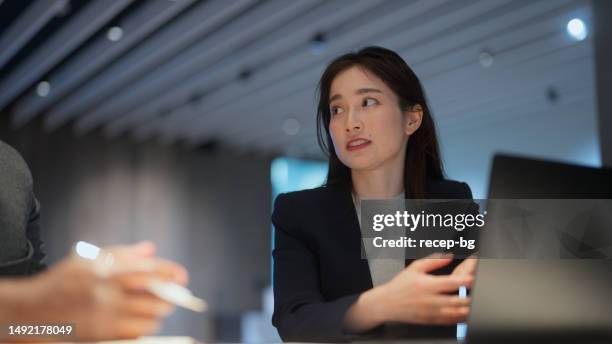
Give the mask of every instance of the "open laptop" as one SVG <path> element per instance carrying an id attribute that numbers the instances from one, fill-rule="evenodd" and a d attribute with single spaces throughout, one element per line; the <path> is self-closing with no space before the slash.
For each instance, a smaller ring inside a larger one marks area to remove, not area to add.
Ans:
<path id="1" fill-rule="evenodd" d="M 472 302 L 466 339 L 468 343 L 531 342 L 591 342 L 612 343 L 612 259 L 537 260 L 517 259 L 480 259 L 477 269 L 475 284 L 471 290 Z M 592 168 L 546 161 L 502 155 L 496 155 L 491 170 L 488 199 L 612 199 L 612 170 Z M 487 230 L 482 230 L 479 248 L 484 249 L 491 238 L 487 238 Z"/>

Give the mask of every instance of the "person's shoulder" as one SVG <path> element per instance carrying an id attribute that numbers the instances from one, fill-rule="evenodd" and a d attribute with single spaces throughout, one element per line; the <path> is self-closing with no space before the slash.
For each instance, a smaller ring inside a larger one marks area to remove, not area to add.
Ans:
<path id="1" fill-rule="evenodd" d="M 470 188 L 468 184 L 464 182 L 454 180 L 446 179 L 429 179 L 427 182 L 427 191 L 431 198 L 463 199 L 472 199 L 472 193 Z"/>
<path id="2" fill-rule="evenodd" d="M 25 186 L 30 189 L 32 183 L 32 178 L 30 170 L 27 164 L 18 151 L 6 143 L 0 140 L 0 183 L 9 183 L 9 185 L 17 185 L 20 187 Z"/>
<path id="3" fill-rule="evenodd" d="M 283 208 L 287 207 L 292 208 L 302 208 L 314 205 L 320 205 L 328 201 L 330 195 L 336 191 L 334 188 L 326 186 L 322 186 L 314 188 L 278 194 L 276 198 L 275 203 L 275 208 L 279 207 Z"/>
<path id="4" fill-rule="evenodd" d="M 16 149 L 11 146 L 8 144 L 0 140 L 0 158 L 3 162 L 14 161 L 23 161 L 23 159 Z"/>

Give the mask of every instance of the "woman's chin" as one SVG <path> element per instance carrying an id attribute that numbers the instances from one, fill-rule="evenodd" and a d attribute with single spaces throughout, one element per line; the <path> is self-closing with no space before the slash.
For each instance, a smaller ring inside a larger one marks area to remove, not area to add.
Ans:
<path id="1" fill-rule="evenodd" d="M 346 162 L 345 165 L 347 166 L 353 171 L 357 172 L 361 171 L 365 171 L 373 169 L 377 164 L 373 161 L 370 159 L 366 159 L 358 157 L 355 157 Z"/>

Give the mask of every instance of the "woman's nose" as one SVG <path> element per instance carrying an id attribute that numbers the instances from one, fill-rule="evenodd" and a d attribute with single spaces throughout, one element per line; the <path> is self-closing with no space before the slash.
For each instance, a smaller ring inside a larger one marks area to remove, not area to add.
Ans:
<path id="1" fill-rule="evenodd" d="M 354 131 L 358 131 L 362 130 L 363 126 L 363 124 L 359 117 L 359 116 L 356 112 L 351 110 L 348 115 L 347 117 L 347 121 L 346 130 L 348 132 Z"/>

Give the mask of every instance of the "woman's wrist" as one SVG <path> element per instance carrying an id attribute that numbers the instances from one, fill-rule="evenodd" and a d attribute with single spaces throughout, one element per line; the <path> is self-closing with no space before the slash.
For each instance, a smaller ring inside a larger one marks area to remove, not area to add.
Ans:
<path id="1" fill-rule="evenodd" d="M 387 286 L 383 284 L 367 291 L 362 294 L 357 302 L 362 302 L 363 307 L 367 310 L 372 320 L 377 326 L 382 324 L 391 320 L 389 317 L 389 304 L 388 299 Z"/>
<path id="2" fill-rule="evenodd" d="M 385 287 L 381 286 L 378 286 L 362 293 L 348 311 L 345 320 L 346 327 L 352 332 L 365 332 L 383 324 L 388 320 L 387 304 L 385 295 L 386 293 Z"/>

